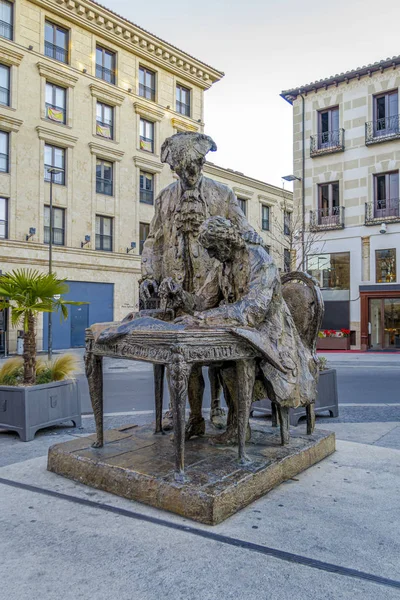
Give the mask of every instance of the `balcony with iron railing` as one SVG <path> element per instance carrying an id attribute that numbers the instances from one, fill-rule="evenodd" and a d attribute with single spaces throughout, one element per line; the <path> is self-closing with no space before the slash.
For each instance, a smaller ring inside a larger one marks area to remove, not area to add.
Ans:
<path id="1" fill-rule="evenodd" d="M 140 202 L 143 203 L 151 205 L 155 204 L 154 203 L 154 194 L 153 190 L 141 189 L 140 190 Z"/>
<path id="2" fill-rule="evenodd" d="M 325 208 L 321 208 L 314 211 L 310 211 L 310 231 L 322 231 L 327 230 L 342 229 L 345 227 L 344 218 L 344 206 L 334 206 L 336 207 Z"/>
<path id="3" fill-rule="evenodd" d="M 396 139 L 400 139 L 400 115 L 396 115 L 365 123 L 365 144 L 368 145 L 389 141 Z"/>
<path id="4" fill-rule="evenodd" d="M 66 49 L 51 43 L 52 42 L 45 41 L 45 55 L 58 61 L 67 64 L 68 62 L 68 50 Z"/>
<path id="5" fill-rule="evenodd" d="M 112 84 L 115 84 L 115 70 L 113 69 L 109 69 L 100 65 L 96 64 L 96 77 L 105 81 Z"/>
<path id="6" fill-rule="evenodd" d="M 0 20 L 0 37 L 1 37 L 12 40 L 13 38 L 13 27 L 10 23 Z"/>
<path id="7" fill-rule="evenodd" d="M 155 101 L 155 89 L 140 83 L 139 86 L 139 96 L 143 97 L 150 100 Z"/>
<path id="8" fill-rule="evenodd" d="M 365 225 L 369 226 L 379 224 L 383 222 L 400 222 L 400 203 L 399 198 L 392 199 L 377 200 L 374 202 L 369 202 L 365 203 Z"/>
<path id="9" fill-rule="evenodd" d="M 310 157 L 316 157 L 322 155 L 338 152 L 342 152 L 345 148 L 344 143 L 344 134 L 345 130 L 342 128 L 337 130 L 325 132 L 311 136 L 310 139 Z"/>
<path id="10" fill-rule="evenodd" d="M 49 103 L 46 103 L 46 118 L 52 121 L 64 124 L 66 123 L 66 109 Z"/>
<path id="11" fill-rule="evenodd" d="M 53 229 L 52 244 L 62 246 L 64 245 L 64 230 L 63 228 L 59 228 L 53 227 Z M 45 225 L 44 230 L 44 242 L 45 244 L 49 244 L 50 240 L 50 227 Z"/>

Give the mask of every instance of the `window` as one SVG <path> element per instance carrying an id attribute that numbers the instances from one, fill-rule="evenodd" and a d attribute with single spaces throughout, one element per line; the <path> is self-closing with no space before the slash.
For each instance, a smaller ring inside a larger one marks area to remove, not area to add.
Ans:
<path id="1" fill-rule="evenodd" d="M 186 116 L 190 117 L 191 110 L 190 103 L 190 90 L 178 84 L 176 87 L 176 111 Z"/>
<path id="2" fill-rule="evenodd" d="M 115 53 L 105 49 L 97 45 L 96 50 L 96 77 L 101 79 L 112 84 L 115 84 Z"/>
<path id="3" fill-rule="evenodd" d="M 146 98 L 150 100 L 155 101 L 155 73 L 149 70 L 144 67 L 139 67 L 139 96 Z"/>
<path id="4" fill-rule="evenodd" d="M 312 255 L 308 257 L 307 271 L 311 275 L 316 278 L 322 288 L 328 289 L 345 290 L 350 290 L 350 252 L 319 255 Z"/>
<path id="5" fill-rule="evenodd" d="M 113 107 L 103 103 L 97 101 L 96 112 L 96 134 L 109 139 L 113 139 L 113 121 L 114 111 Z"/>
<path id="6" fill-rule="evenodd" d="M 375 250 L 376 268 L 376 283 L 392 283 L 396 282 L 396 249 L 387 249 L 383 250 Z"/>
<path id="7" fill-rule="evenodd" d="M 9 173 L 9 133 L 0 131 L 0 172 Z"/>
<path id="8" fill-rule="evenodd" d="M 7 239 L 8 237 L 8 199 L 6 198 L 0 198 L 0 239 Z"/>
<path id="9" fill-rule="evenodd" d="M 12 40 L 13 38 L 13 4 L 5 0 L 0 0 L 0 36 Z"/>
<path id="10" fill-rule="evenodd" d="M 113 247 L 112 230 L 112 224 L 113 218 L 101 216 L 96 214 L 95 232 L 96 230 L 96 250 L 108 251 L 111 252 Z"/>
<path id="11" fill-rule="evenodd" d="M 45 55 L 56 60 L 67 64 L 68 62 L 69 31 L 53 23 L 46 21 L 45 24 Z"/>
<path id="12" fill-rule="evenodd" d="M 61 208 L 56 208 L 54 206 L 52 210 L 53 214 L 52 241 L 52 244 L 62 246 L 64 245 L 65 233 L 65 211 Z M 44 206 L 44 243 L 48 244 L 50 241 L 50 206 Z"/>
<path id="13" fill-rule="evenodd" d="M 153 205 L 154 201 L 154 178 L 153 174 L 148 173 L 140 171 L 140 202 L 148 204 Z"/>
<path id="14" fill-rule="evenodd" d="M 64 88 L 48 82 L 46 82 L 46 118 L 57 123 L 66 124 L 66 89 Z"/>
<path id="15" fill-rule="evenodd" d="M 399 129 L 398 106 L 398 94 L 397 90 L 392 92 L 383 94 L 374 97 L 374 123 L 375 121 L 374 134 L 376 137 L 389 135 L 393 133 L 398 133 Z"/>
<path id="16" fill-rule="evenodd" d="M 318 149 L 339 146 L 340 144 L 339 117 L 339 109 L 337 107 L 318 112 Z"/>
<path id="17" fill-rule="evenodd" d="M 284 211 L 284 235 L 290 235 L 291 231 L 291 214 L 290 212 Z"/>
<path id="18" fill-rule="evenodd" d="M 140 149 L 144 150 L 148 152 L 154 152 L 154 123 L 148 121 L 140 118 Z"/>
<path id="19" fill-rule="evenodd" d="M 290 250 L 285 248 L 284 251 L 284 272 L 288 273 L 289 272 L 291 271 L 291 255 Z"/>
<path id="20" fill-rule="evenodd" d="M 101 159 L 97 159 L 96 164 L 96 192 L 99 193 L 111 196 L 113 195 L 113 163 Z"/>
<path id="21" fill-rule="evenodd" d="M 10 106 L 10 68 L 4 65 L 0 65 L 0 104 L 6 106 Z"/>
<path id="22" fill-rule="evenodd" d="M 45 165 L 44 163 L 45 171 L 45 181 L 51 182 L 51 176 L 53 179 L 53 183 L 61 185 L 65 185 L 65 150 L 62 148 L 60 148 L 46 144 L 45 147 Z M 50 173 L 48 169 L 56 169 L 61 171 L 57 173 Z"/>
<path id="23" fill-rule="evenodd" d="M 139 223 L 139 236 L 140 240 L 139 247 L 139 254 L 142 254 L 144 244 L 149 234 L 150 225 L 147 223 Z"/>
<path id="24" fill-rule="evenodd" d="M 318 224 L 332 224 L 339 215 L 340 208 L 339 207 L 339 184 L 337 181 L 332 183 L 322 184 L 318 186 L 318 196 L 319 194 L 318 202 Z"/>
<path id="25" fill-rule="evenodd" d="M 242 210 L 243 214 L 246 215 L 247 205 L 247 204 L 246 200 L 238 197 L 237 199 L 241 210 Z"/>
<path id="26" fill-rule="evenodd" d="M 376 175 L 374 177 L 374 218 L 399 217 L 399 172 L 392 172 Z"/>
<path id="27" fill-rule="evenodd" d="M 263 205 L 262 206 L 262 230 L 267 231 L 269 230 L 270 226 L 269 227 L 270 214 L 270 210 L 269 206 Z"/>

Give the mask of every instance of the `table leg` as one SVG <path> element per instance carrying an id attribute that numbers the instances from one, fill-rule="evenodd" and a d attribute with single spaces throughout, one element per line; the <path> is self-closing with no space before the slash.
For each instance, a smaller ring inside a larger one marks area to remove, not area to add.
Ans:
<path id="1" fill-rule="evenodd" d="M 307 431 L 307 434 L 310 435 L 314 432 L 315 426 L 315 416 L 314 403 L 312 403 L 306 406 Z"/>
<path id="2" fill-rule="evenodd" d="M 155 409 L 156 415 L 155 434 L 160 433 L 164 434 L 162 426 L 162 418 L 163 396 L 165 365 L 161 364 L 153 364 L 154 377 L 155 397 Z"/>
<path id="3" fill-rule="evenodd" d="M 188 387 L 188 383 L 191 367 L 188 363 L 186 363 L 182 354 L 179 350 L 173 350 L 171 362 L 167 366 L 167 376 L 173 417 L 174 431 L 175 459 L 175 481 L 182 483 L 185 481 L 184 472 L 184 457 L 185 435 L 185 412 Z"/>
<path id="4" fill-rule="evenodd" d="M 86 352 L 84 356 L 86 375 L 88 382 L 90 397 L 94 415 L 96 428 L 97 440 L 91 445 L 95 448 L 102 447 L 104 443 L 103 430 L 103 384 L 102 361 L 102 357 L 94 355 L 92 352 Z"/>
<path id="5" fill-rule="evenodd" d="M 255 378 L 255 363 L 254 359 L 239 360 L 236 364 L 237 392 L 238 404 L 237 408 L 238 414 L 238 455 L 239 463 L 243 465 L 248 464 L 250 461 L 246 454 L 245 447 L 246 435 L 252 401 Z"/>

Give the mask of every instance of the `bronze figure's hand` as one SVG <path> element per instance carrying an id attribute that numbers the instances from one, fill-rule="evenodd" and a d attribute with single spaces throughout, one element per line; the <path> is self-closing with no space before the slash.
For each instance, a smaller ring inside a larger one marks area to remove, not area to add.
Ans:
<path id="1" fill-rule="evenodd" d="M 184 325 L 190 327 L 196 327 L 200 325 L 201 321 L 201 320 L 197 318 L 190 315 L 185 315 L 174 320 L 174 323 Z"/>
<path id="2" fill-rule="evenodd" d="M 145 303 L 148 299 L 149 300 L 152 295 L 153 294 L 157 294 L 158 290 L 158 286 L 155 280 L 151 279 L 145 279 L 141 284 L 139 290 L 140 299 Z"/>
<path id="3" fill-rule="evenodd" d="M 181 285 L 175 282 L 173 278 L 169 277 L 164 279 L 160 285 L 159 290 L 159 297 L 162 299 L 167 301 L 169 307 L 176 308 L 183 306 L 183 290 Z"/>

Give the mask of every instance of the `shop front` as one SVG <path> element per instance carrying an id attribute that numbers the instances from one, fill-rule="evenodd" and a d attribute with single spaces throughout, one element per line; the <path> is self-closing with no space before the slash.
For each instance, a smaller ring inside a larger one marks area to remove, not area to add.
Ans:
<path id="1" fill-rule="evenodd" d="M 361 314 L 361 350 L 382 351 L 400 351 L 400 284 L 388 284 L 386 285 L 380 285 L 360 286 Z"/>

